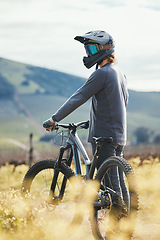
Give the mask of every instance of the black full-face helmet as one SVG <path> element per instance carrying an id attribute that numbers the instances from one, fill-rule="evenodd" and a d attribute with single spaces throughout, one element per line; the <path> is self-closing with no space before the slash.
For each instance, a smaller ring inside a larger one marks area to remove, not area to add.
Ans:
<path id="1" fill-rule="evenodd" d="M 79 41 L 84 44 L 85 49 L 87 54 L 87 56 L 83 57 L 83 61 L 84 65 L 88 68 L 90 68 L 94 65 L 97 64 L 97 66 L 100 65 L 104 58 L 114 52 L 114 43 L 113 38 L 109 34 L 104 31 L 98 30 L 94 31 L 91 31 L 87 33 L 82 36 L 76 36 L 74 39 Z M 105 45 L 107 45 L 107 49 L 103 49 L 104 44 Z"/>

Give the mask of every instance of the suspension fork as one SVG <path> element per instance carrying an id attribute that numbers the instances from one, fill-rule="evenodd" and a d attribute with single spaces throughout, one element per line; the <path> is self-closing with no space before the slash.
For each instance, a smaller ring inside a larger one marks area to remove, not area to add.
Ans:
<path id="1" fill-rule="evenodd" d="M 54 194 L 56 186 L 59 173 L 59 168 L 60 170 L 63 155 L 65 151 L 66 150 L 72 147 L 68 144 L 66 147 L 62 146 L 60 148 L 59 154 L 58 158 L 56 162 L 55 169 L 52 181 L 50 192 L 49 194 L 50 198 L 54 198 L 55 197 Z M 64 175 L 62 182 L 60 192 L 58 198 L 59 199 L 61 200 L 63 197 L 66 185 L 67 179 Z M 69 167 L 71 165 L 73 154 L 72 149 L 69 156 L 69 157 L 66 163 Z"/>
<path id="2" fill-rule="evenodd" d="M 62 199 L 64 194 L 67 181 L 67 179 L 64 175 L 61 187 L 60 192 L 59 198 Z M 66 148 L 67 149 L 65 150 L 70 149 L 70 154 L 68 159 L 66 163 L 70 168 L 73 156 L 73 152 L 72 149 L 70 145 L 67 145 Z"/>

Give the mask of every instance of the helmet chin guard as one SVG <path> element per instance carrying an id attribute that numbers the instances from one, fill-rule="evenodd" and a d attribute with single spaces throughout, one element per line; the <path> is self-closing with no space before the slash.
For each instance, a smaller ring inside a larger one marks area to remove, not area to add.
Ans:
<path id="1" fill-rule="evenodd" d="M 83 62 L 85 66 L 89 69 L 90 68 L 94 65 L 96 64 L 99 65 L 103 60 L 103 59 L 109 55 L 114 52 L 114 43 L 113 39 L 109 34 L 104 31 L 98 30 L 94 31 L 91 31 L 82 36 L 76 36 L 74 39 L 78 41 L 79 41 L 85 45 L 85 49 L 87 44 L 95 45 L 94 47 L 88 48 L 87 54 L 88 56 L 83 57 Z M 92 54 L 88 54 L 89 50 L 95 51 L 95 54 L 91 55 Z M 108 49 L 104 49 L 101 47 L 105 45 L 109 45 L 109 47 Z M 98 44 L 100 46 L 99 49 L 95 47 L 97 47 Z"/>
<path id="2" fill-rule="evenodd" d="M 106 50 L 102 50 L 95 55 L 91 57 L 83 57 L 83 62 L 86 67 L 87 68 L 89 69 L 90 68 L 96 64 L 96 62 L 99 66 L 100 64 L 103 60 L 103 59 L 115 51 L 114 50 L 112 47 L 112 49 Z"/>

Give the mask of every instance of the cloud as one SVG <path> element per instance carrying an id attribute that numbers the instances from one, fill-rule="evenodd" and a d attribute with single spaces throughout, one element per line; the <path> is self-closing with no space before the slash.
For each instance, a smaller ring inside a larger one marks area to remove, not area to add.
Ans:
<path id="1" fill-rule="evenodd" d="M 141 7 L 148 8 L 153 10 L 158 11 L 160 10 L 160 1 L 158 0 L 146 0 L 148 1 L 144 0 L 140 0 L 142 1 L 139 1 L 137 5 Z"/>
<path id="2" fill-rule="evenodd" d="M 125 0 L 100 0 L 102 1 L 97 0 L 97 4 L 101 4 L 110 8 L 125 7 L 129 6 L 134 7 L 132 6 L 138 7 L 147 8 L 158 11 L 160 10 L 160 1 L 158 0 L 130 0 L 131 1 Z"/>
<path id="3" fill-rule="evenodd" d="M 116 0 L 106 0 L 108 1 L 104 0 L 100 0 L 102 1 L 99 1 L 99 4 L 102 4 L 108 7 L 112 8 L 113 7 L 117 7 L 115 8 L 119 7 L 126 6 L 127 2 L 127 0 L 120 0 L 122 1 Z M 96 2 L 98 3 L 98 1 Z"/>
<path id="4" fill-rule="evenodd" d="M 119 64 L 122 69 L 127 75 L 130 80 L 130 86 L 135 86 L 135 82 L 139 79 L 144 83 L 150 79 L 154 79 L 157 85 L 157 80 L 160 74 L 157 62 L 159 61 L 159 50 L 160 34 L 158 30 L 160 27 L 160 19 L 159 12 L 153 10 L 157 3 L 157 9 L 160 4 L 155 0 L 152 1 L 140 0 L 110 0 L 106 1 L 92 0 L 70 1 L 60 0 L 27 0 L 13 0 L 0 1 L 0 50 L 1 56 L 15 60 L 55 69 L 77 75 L 87 77 L 94 69 L 88 70 L 83 66 L 82 59 L 85 53 L 83 45 L 73 39 L 75 36 L 86 32 L 90 30 L 101 29 L 109 32 L 114 38 L 116 42 L 116 53 L 119 60 Z M 151 88 L 155 87 L 153 83 Z"/>

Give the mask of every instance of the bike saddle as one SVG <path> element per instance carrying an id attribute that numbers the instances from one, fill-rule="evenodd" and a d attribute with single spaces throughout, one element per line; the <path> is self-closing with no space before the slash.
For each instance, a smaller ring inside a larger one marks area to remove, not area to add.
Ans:
<path id="1" fill-rule="evenodd" d="M 113 142 L 113 138 L 111 137 L 100 137 L 96 138 L 98 137 L 93 137 L 94 141 L 95 139 L 96 144 L 101 143 L 101 144 L 104 143 L 109 143 Z"/>

